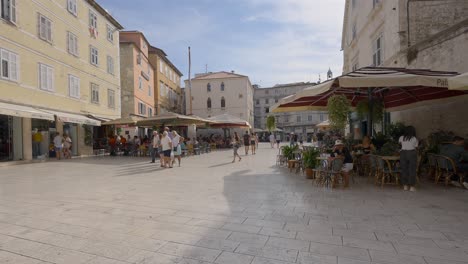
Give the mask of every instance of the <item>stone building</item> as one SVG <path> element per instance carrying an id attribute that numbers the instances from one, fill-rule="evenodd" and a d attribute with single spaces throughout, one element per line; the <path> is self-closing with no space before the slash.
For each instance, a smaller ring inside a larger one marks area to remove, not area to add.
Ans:
<path id="1" fill-rule="evenodd" d="M 222 71 L 203 74 L 196 74 L 191 81 L 191 91 L 185 88 L 186 113 L 196 115 L 204 118 L 208 118 L 226 113 L 230 115 L 238 117 L 252 124 L 254 123 L 253 104 L 253 97 L 254 91 L 248 76 L 237 74 L 233 72 L 226 72 Z M 185 80 L 185 87 L 189 87 L 188 80 Z M 190 102 L 190 93 L 192 102 Z"/>
<path id="2" fill-rule="evenodd" d="M 385 1 L 381 0 L 346 0 L 342 37 L 343 62 L 343 72 L 347 73 L 359 68 L 367 66 L 378 66 L 420 68 L 442 71 L 468 72 L 468 55 L 466 51 L 468 40 L 468 1 L 462 0 L 394 0 Z M 401 121 L 415 126 L 420 137 L 425 137 L 433 131 L 440 129 L 452 130 L 460 135 L 467 136 L 468 126 L 468 116 L 459 114 L 468 110 L 466 98 L 455 98 L 453 102 L 422 107 L 391 113 L 391 122 Z"/>
<path id="3" fill-rule="evenodd" d="M 150 45 L 149 52 L 149 59 L 155 70 L 154 83 L 154 93 L 155 111 L 155 115 L 167 112 L 183 113 L 182 100 L 182 90 L 180 86 L 182 74 L 178 68 L 169 60 L 166 53 L 161 49 Z"/>
<path id="4" fill-rule="evenodd" d="M 328 119 L 328 115 L 326 111 L 306 111 L 296 112 L 274 113 L 270 113 L 270 107 L 276 104 L 280 99 L 298 92 L 310 86 L 316 85 L 316 83 L 304 82 L 298 82 L 300 83 L 279 84 L 272 87 L 262 88 L 254 84 L 255 89 L 254 94 L 255 118 L 255 128 L 266 129 L 266 120 L 269 115 L 275 116 L 276 120 L 276 126 L 284 131 L 285 135 L 294 132 L 303 138 L 306 136 L 310 137 L 316 130 L 315 125 Z"/>
<path id="5" fill-rule="evenodd" d="M 32 160 L 33 156 L 42 157 L 56 153 L 49 147 L 56 132 L 69 134 L 72 140 L 72 155 L 88 155 L 93 153 L 93 127 L 99 126 L 101 121 L 120 118 L 120 81 L 119 30 L 123 28 L 109 13 L 94 0 L 38 1 L 1 0 L 0 17 L 0 161 Z M 34 142 L 32 138 L 32 130 L 39 132 L 34 132 Z"/>

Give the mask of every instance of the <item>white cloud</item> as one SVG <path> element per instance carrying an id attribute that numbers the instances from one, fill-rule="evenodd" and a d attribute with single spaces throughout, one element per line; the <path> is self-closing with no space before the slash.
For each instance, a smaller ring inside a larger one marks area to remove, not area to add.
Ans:
<path id="1" fill-rule="evenodd" d="M 253 82 L 258 82 L 264 86 L 268 86 L 280 83 L 303 81 L 317 81 L 319 73 L 323 81 L 326 77 L 326 72 L 330 66 L 335 76 L 342 73 L 342 53 L 340 52 L 341 32 L 344 8 L 344 0 L 288 0 L 282 1 L 260 0 L 244 0 L 248 5 L 258 12 L 249 17 L 255 17 L 255 21 L 264 21 L 278 24 L 278 30 L 261 38 L 239 47 L 230 47 L 230 51 L 235 53 L 235 58 L 239 58 L 236 62 L 245 73 L 250 75 Z M 251 58 L 243 62 L 242 58 Z M 254 76 L 248 73 L 255 72 Z"/>

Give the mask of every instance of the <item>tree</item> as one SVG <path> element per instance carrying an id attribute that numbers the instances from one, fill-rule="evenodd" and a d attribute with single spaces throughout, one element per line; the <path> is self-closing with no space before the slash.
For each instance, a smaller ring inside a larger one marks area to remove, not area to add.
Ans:
<path id="1" fill-rule="evenodd" d="M 334 95 L 328 99 L 327 108 L 329 116 L 329 120 L 332 128 L 340 130 L 344 130 L 348 122 L 348 116 L 351 110 L 351 104 L 345 95 Z"/>
<path id="2" fill-rule="evenodd" d="M 269 132 L 271 132 L 276 129 L 276 123 L 275 125 L 276 120 L 274 116 L 270 115 L 269 117 L 268 115 L 266 122 L 266 126 Z"/>

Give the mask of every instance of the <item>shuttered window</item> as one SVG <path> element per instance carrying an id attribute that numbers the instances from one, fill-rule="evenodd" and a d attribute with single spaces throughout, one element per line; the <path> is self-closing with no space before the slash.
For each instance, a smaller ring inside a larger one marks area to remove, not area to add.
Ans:
<path id="1" fill-rule="evenodd" d="M 53 92 L 54 90 L 54 69 L 51 67 L 47 65 L 40 63 L 39 64 L 39 88 L 42 90 Z"/>

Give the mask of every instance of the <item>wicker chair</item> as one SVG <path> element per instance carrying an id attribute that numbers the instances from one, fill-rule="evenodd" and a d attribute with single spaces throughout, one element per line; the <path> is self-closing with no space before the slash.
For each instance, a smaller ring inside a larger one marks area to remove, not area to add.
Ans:
<path id="1" fill-rule="evenodd" d="M 458 174 L 456 163 L 455 164 L 454 160 L 449 157 L 441 155 L 437 155 L 436 158 L 438 170 L 436 174 L 435 184 L 436 182 L 436 184 L 440 181 L 441 177 L 443 179 L 446 187 L 450 181 L 452 175 L 457 174 Z M 460 181 L 462 182 L 462 177 L 460 177 Z"/>

